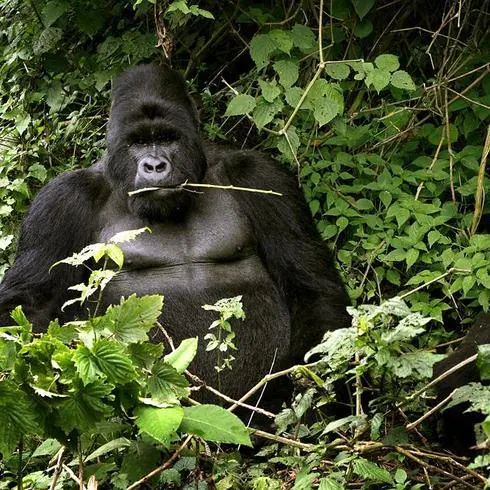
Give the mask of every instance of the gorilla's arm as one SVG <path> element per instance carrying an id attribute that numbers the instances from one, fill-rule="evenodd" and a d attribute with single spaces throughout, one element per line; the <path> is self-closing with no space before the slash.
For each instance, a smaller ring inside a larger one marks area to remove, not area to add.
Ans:
<path id="1" fill-rule="evenodd" d="M 22 223 L 16 259 L 12 267 L 6 274 L 0 288 L 0 325 L 11 325 L 10 311 L 18 305 L 22 305 L 27 316 L 34 325 L 35 330 L 45 329 L 50 319 L 58 316 L 60 308 L 67 297 L 67 287 L 83 280 L 83 269 L 61 264 L 48 271 L 54 263 L 74 253 L 90 243 L 97 220 L 97 210 L 100 209 L 101 178 L 96 179 L 96 172 L 85 170 L 79 170 L 59 176 L 41 190 L 31 205 L 29 212 Z"/>
<path id="2" fill-rule="evenodd" d="M 284 293 L 288 303 L 293 327 L 291 344 L 293 357 L 300 361 L 308 347 L 321 340 L 321 336 L 327 330 L 350 326 L 350 319 L 345 309 L 348 304 L 348 299 L 332 258 L 314 226 L 310 213 L 296 179 L 288 172 L 277 164 L 261 154 L 245 151 L 232 152 L 232 158 L 227 158 L 228 176 L 233 185 L 252 188 L 270 189 L 282 193 L 283 197 L 245 192 L 236 192 L 236 196 L 250 221 L 259 244 L 259 252 L 270 274 Z"/>

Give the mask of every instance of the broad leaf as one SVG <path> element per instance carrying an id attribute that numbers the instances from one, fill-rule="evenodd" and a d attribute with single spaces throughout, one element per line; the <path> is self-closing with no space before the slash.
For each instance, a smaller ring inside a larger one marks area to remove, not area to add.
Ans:
<path id="1" fill-rule="evenodd" d="M 147 407 L 140 407 L 135 410 L 136 420 L 136 424 L 142 432 L 145 432 L 164 445 L 168 447 L 175 437 L 177 430 L 181 424 L 184 414 L 184 409 L 181 407 L 161 408 Z"/>
<path id="2" fill-rule="evenodd" d="M 183 373 L 187 368 L 196 355 L 198 344 L 198 337 L 183 340 L 176 350 L 169 354 L 165 356 L 164 361 L 169 364 L 179 373 Z"/>
<path id="3" fill-rule="evenodd" d="M 179 429 L 183 432 L 196 435 L 206 440 L 210 441 L 227 443 L 242 444 L 248 446 L 252 446 L 248 432 L 246 427 L 238 417 L 222 408 L 214 405 L 201 405 L 197 406 L 189 407 L 184 408 L 184 417 Z"/>
<path id="4" fill-rule="evenodd" d="M 230 101 L 226 110 L 225 116 L 231 116 L 244 115 L 251 112 L 255 108 L 256 104 L 256 100 L 251 96 L 247 94 L 238 94 Z"/>

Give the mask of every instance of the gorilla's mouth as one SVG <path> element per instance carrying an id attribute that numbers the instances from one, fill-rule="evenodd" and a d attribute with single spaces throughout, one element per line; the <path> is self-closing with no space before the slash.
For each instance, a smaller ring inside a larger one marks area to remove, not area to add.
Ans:
<path id="1" fill-rule="evenodd" d="M 133 196 L 142 194 L 151 193 L 165 194 L 177 192 L 185 190 L 181 184 L 170 186 L 158 186 L 146 187 L 133 190 L 128 192 L 128 196 Z"/>

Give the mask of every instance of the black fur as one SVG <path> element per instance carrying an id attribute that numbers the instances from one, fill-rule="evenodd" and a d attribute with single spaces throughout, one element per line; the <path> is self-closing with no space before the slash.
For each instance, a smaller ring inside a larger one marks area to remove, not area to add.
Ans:
<path id="1" fill-rule="evenodd" d="M 91 168 L 68 173 L 55 179 L 39 193 L 23 223 L 16 260 L 0 287 L 0 324 L 10 324 L 9 311 L 20 303 L 38 331 L 44 331 L 49 319 L 63 316 L 59 308 L 70 297 L 66 287 L 84 280 L 83 271 L 63 265 L 48 271 L 53 263 L 76 252 L 89 243 L 106 240 L 120 231 L 148 226 L 154 231 L 124 245 L 126 267 L 109 285 L 104 294 L 104 305 L 119 301 L 121 295 L 158 293 L 165 294 L 165 309 L 161 320 L 176 341 L 196 334 L 202 339 L 215 315 L 201 309 L 202 304 L 215 302 L 221 298 L 242 294 L 247 318 L 243 324 L 236 324 L 238 352 L 233 371 L 221 374 L 222 388 L 233 396 L 240 396 L 269 370 L 275 357 L 275 369 L 301 361 L 306 350 L 319 341 L 326 330 L 348 326 L 350 322 L 345 310 L 348 300 L 332 259 L 317 232 L 295 177 L 272 160 L 257 152 L 228 150 L 205 143 L 199 135 L 197 114 L 181 77 L 170 69 L 148 65 L 135 68 L 121 75 L 115 82 L 105 157 Z M 254 193 L 200 188 L 197 193 L 178 187 L 185 182 L 227 185 L 276 190 L 282 197 Z M 210 382 L 215 383 L 215 355 L 205 354 L 202 346 L 191 368 Z M 157 190 L 128 197 L 128 191 L 157 186 Z M 68 319 L 84 312 L 70 312 Z"/>

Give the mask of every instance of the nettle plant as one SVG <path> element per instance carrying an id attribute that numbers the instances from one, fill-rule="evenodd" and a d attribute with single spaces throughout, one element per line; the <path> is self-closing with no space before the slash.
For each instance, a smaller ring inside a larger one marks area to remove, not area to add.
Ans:
<path id="1" fill-rule="evenodd" d="M 434 290 L 412 294 L 407 300 L 413 308 L 442 322 L 444 312 L 455 307 L 487 311 L 490 304 L 490 235 L 476 235 L 483 207 L 475 204 L 477 193 L 490 192 L 490 183 L 478 175 L 484 162 L 482 141 L 473 145 L 480 122 L 489 117 L 490 112 L 476 105 L 471 112 L 467 102 L 456 96 L 447 101 L 447 121 L 437 126 L 426 117 L 417 122 L 418 104 L 433 104 L 432 95 L 416 85 L 394 54 L 380 54 L 371 60 L 347 59 L 338 51 L 344 38 L 331 23 L 316 36 L 310 27 L 297 24 L 289 29 L 274 29 L 256 34 L 250 44 L 250 54 L 256 66 L 256 73 L 232 87 L 234 94 L 224 115 L 246 117 L 261 131 L 267 133 L 266 145 L 278 150 L 282 158 L 294 164 L 322 237 L 333 242 L 352 299 L 362 303 L 394 295 L 401 288 L 435 283 Z M 361 39 L 370 22 L 363 19 L 367 12 L 358 12 L 360 3 L 354 3 L 356 13 L 361 20 L 352 33 Z M 473 94 L 475 100 L 484 103 L 490 92 L 490 84 L 482 86 L 483 94 Z M 338 60 L 325 60 L 324 52 L 342 58 Z M 467 141 L 466 145 L 456 144 L 462 137 Z"/>
<path id="2" fill-rule="evenodd" d="M 87 320 L 70 322 L 64 325 L 52 320 L 45 334 L 34 336 L 31 325 L 19 306 L 11 313 L 14 325 L 0 328 L 0 451 L 7 466 L 17 467 L 18 475 L 13 477 L 14 482 L 22 480 L 23 466 L 27 461 L 37 467 L 41 458 L 58 454 L 61 462 L 63 452 L 68 450 L 78 457 L 78 474 L 89 476 L 96 473 L 99 481 L 111 481 L 114 488 L 127 488 L 153 468 L 148 468 L 185 435 L 211 441 L 251 445 L 247 429 L 235 415 L 216 405 L 183 406 L 182 402 L 190 396 L 189 384 L 184 373 L 197 352 L 198 338 L 185 339 L 173 352 L 163 355 L 163 344 L 150 344 L 148 335 L 151 328 L 159 328 L 158 320 L 163 307 L 163 296 L 152 295 L 139 298 L 133 295 L 116 305 L 109 306 L 103 315 L 97 315 L 97 307 Z M 88 267 L 87 262 L 103 263 L 102 269 L 91 269 L 88 284 L 79 284 L 71 288 L 81 294 L 64 305 L 75 303 L 85 304 L 93 298 L 98 302 L 105 286 L 123 265 L 123 255 L 119 244 L 132 239 L 147 229 L 118 233 L 110 242 L 90 245 L 62 262 L 77 266 Z M 39 436 L 47 439 L 32 453 Z M 60 469 L 63 478 L 70 479 L 69 470 Z M 104 471 L 100 471 L 100 461 L 105 463 Z"/>

